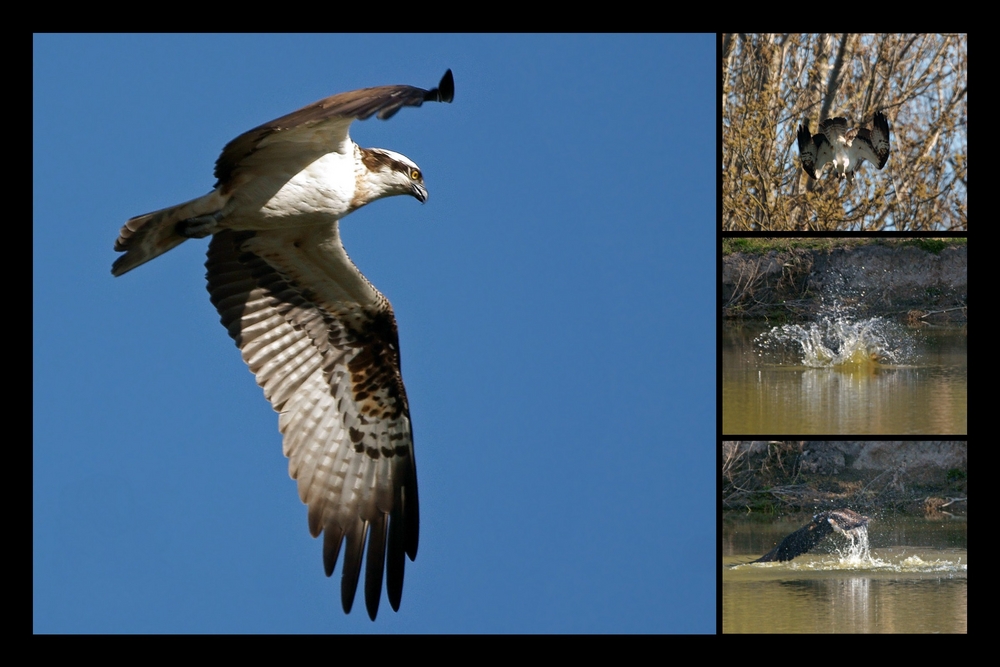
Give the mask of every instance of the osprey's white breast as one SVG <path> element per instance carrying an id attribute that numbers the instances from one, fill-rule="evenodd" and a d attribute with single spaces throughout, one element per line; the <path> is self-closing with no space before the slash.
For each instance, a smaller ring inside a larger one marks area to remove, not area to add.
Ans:
<path id="1" fill-rule="evenodd" d="M 335 152 L 325 154 L 288 179 L 288 174 L 277 174 L 272 177 L 256 180 L 248 198 L 243 198 L 241 216 L 244 222 L 252 222 L 246 229 L 271 229 L 287 225 L 288 218 L 295 217 L 295 225 L 306 225 L 328 223 L 333 219 L 339 219 L 351 212 L 357 181 L 356 173 L 360 163 L 353 153 L 346 155 Z"/>
<path id="2" fill-rule="evenodd" d="M 848 148 L 842 140 L 834 144 L 834 156 L 832 161 L 834 166 L 834 170 L 842 174 L 851 170 L 851 156 Z"/>

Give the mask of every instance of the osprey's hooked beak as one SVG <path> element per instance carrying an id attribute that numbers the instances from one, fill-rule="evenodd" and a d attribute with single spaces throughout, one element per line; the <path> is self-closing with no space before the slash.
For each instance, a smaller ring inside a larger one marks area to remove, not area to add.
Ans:
<path id="1" fill-rule="evenodd" d="M 425 203 L 428 197 L 428 193 L 426 188 L 421 184 L 414 181 L 411 185 L 411 194 L 416 198 L 422 203 Z"/>

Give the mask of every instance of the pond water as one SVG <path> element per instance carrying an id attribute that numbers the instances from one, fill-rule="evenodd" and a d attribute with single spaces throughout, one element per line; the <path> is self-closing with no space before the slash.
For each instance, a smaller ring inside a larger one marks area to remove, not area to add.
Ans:
<path id="1" fill-rule="evenodd" d="M 831 632 L 874 633 L 967 633 L 967 523 L 964 517 L 941 515 L 934 518 L 894 516 L 883 519 L 873 515 L 869 528 L 870 551 L 864 557 L 849 553 L 847 541 L 828 537 L 808 553 L 788 562 L 748 563 L 775 545 L 781 538 L 810 521 L 807 514 L 765 525 L 731 512 L 724 521 L 723 558 L 723 633 L 820 633 Z"/>
<path id="2" fill-rule="evenodd" d="M 834 320 L 778 327 L 727 324 L 723 326 L 722 383 L 723 431 L 724 435 L 887 434 L 943 434 L 958 435 L 967 434 L 967 333 L 964 327 L 909 328 L 880 318 L 852 321 Z"/>

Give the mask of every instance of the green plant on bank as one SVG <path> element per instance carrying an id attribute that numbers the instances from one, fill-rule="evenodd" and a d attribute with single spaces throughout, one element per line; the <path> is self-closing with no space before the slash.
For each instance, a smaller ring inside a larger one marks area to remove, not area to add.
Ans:
<path id="1" fill-rule="evenodd" d="M 927 252 L 938 255 L 946 248 L 950 246 L 960 245 L 964 245 L 968 242 L 966 238 L 956 239 L 924 238 L 917 238 L 913 239 L 908 239 L 905 244 L 915 246 Z"/>
<path id="2" fill-rule="evenodd" d="M 767 490 L 762 490 L 745 504 L 747 513 L 755 513 L 767 516 L 775 516 L 777 513 L 777 508 Z"/>
<path id="3" fill-rule="evenodd" d="M 950 469 L 947 473 L 947 478 L 949 482 L 954 482 L 958 481 L 965 480 L 967 475 L 965 471 L 961 469 Z"/>
<path id="4" fill-rule="evenodd" d="M 878 243 L 880 239 L 868 238 L 795 238 L 745 237 L 723 239 L 723 254 L 726 255 L 738 252 L 753 254 L 764 254 L 771 251 L 785 252 L 797 249 L 818 250 L 824 250 L 828 251 L 838 247 L 866 245 Z"/>
<path id="5" fill-rule="evenodd" d="M 913 246 L 937 255 L 947 247 L 967 244 L 967 238 L 925 238 L 903 239 L 879 238 L 783 238 L 752 236 L 744 237 L 723 238 L 722 244 L 723 256 L 738 252 L 747 253 L 765 253 L 771 251 L 785 251 L 793 249 L 831 250 L 840 247 L 871 245 L 881 245 L 889 247 L 900 246 Z"/>

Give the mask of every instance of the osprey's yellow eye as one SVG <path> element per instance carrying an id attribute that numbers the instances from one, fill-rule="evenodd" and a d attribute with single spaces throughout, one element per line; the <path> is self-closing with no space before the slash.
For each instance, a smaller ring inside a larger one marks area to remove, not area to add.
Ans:
<path id="1" fill-rule="evenodd" d="M 418 169 L 415 169 L 411 170 L 410 175 L 411 179 L 415 181 L 419 181 L 421 178 L 421 174 L 419 170 Z"/>

